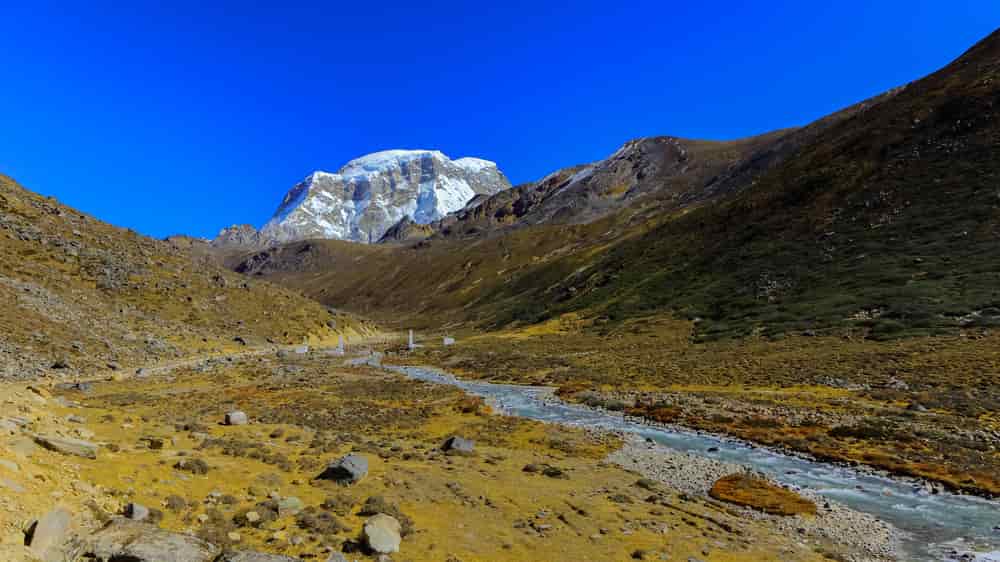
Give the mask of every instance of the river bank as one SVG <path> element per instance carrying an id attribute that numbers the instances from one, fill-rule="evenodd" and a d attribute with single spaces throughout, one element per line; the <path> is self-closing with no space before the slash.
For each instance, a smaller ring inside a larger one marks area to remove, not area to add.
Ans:
<path id="1" fill-rule="evenodd" d="M 628 420 L 623 414 L 564 402 L 554 397 L 551 388 L 506 385 L 459 379 L 442 372 L 425 368 L 389 367 L 394 371 L 422 380 L 457 386 L 468 392 L 485 397 L 502 412 L 544 421 L 629 433 L 671 448 L 677 452 L 753 468 L 788 486 L 819 497 L 831 506 L 830 512 L 838 512 L 834 505 L 841 504 L 862 515 L 834 515 L 827 530 L 816 532 L 823 536 L 844 535 L 844 540 L 865 548 L 870 555 L 891 556 L 897 542 L 904 542 L 904 549 L 896 555 L 908 560 L 960 559 L 970 549 L 987 550 L 1000 542 L 994 527 L 999 522 L 997 504 L 986 500 L 943 492 L 935 494 L 909 480 L 902 480 L 794 456 L 712 435 L 640 424 Z M 859 533 L 870 539 L 869 527 L 872 516 L 903 530 L 902 534 L 886 532 L 882 541 L 877 535 L 867 546 L 850 535 Z M 683 488 L 705 479 L 695 478 L 686 483 L 677 481 Z"/>
<path id="2" fill-rule="evenodd" d="M 830 544 L 841 552 L 847 551 L 852 554 L 841 555 L 842 559 L 858 562 L 867 561 L 886 561 L 899 559 L 901 533 L 891 525 L 873 516 L 853 509 L 823 497 L 809 489 L 795 488 L 794 491 L 817 504 L 816 516 L 773 516 L 748 508 L 730 507 L 743 517 L 766 521 L 790 536 L 801 536 L 819 544 Z M 747 467 L 672 450 L 634 435 L 626 436 L 623 447 L 608 456 L 608 461 L 676 489 L 705 498 L 714 482 L 727 475 L 747 471 Z"/>
<path id="3" fill-rule="evenodd" d="M 432 340 L 408 355 L 409 364 L 436 365 L 462 377 L 492 382 L 554 387 L 567 399 L 608 404 L 630 414 L 716 434 L 728 435 L 770 447 L 809 454 L 814 458 L 866 466 L 934 482 L 936 487 L 987 497 L 1000 497 L 1000 400 L 995 359 L 996 341 L 949 338 L 884 343 L 817 337 L 789 337 L 776 342 L 755 338 L 691 344 L 690 325 L 667 318 L 651 318 L 604 327 L 561 317 L 544 324 L 496 332 L 459 334 L 457 345 L 443 346 Z"/>

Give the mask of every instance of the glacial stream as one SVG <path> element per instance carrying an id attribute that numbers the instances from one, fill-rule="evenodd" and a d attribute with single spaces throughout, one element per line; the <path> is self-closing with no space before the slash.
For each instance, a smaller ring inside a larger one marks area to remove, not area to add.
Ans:
<path id="1" fill-rule="evenodd" d="M 689 431 L 651 426 L 625 419 L 622 415 L 563 402 L 555 398 L 549 388 L 498 384 L 460 379 L 446 373 L 428 368 L 381 365 L 387 369 L 418 380 L 455 386 L 471 394 L 483 397 L 501 413 L 547 422 L 633 433 L 675 450 L 751 467 L 782 483 L 807 489 L 861 512 L 869 513 L 893 525 L 905 534 L 900 560 L 955 560 L 1000 561 L 1000 503 L 980 498 L 944 492 L 932 495 L 914 481 L 891 478 L 786 454 L 725 438 Z M 953 552 L 964 553 L 966 557 L 958 558 Z"/>

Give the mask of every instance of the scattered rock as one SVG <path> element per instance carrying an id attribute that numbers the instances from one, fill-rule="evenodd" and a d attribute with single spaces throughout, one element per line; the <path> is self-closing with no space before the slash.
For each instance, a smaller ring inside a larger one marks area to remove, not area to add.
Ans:
<path id="1" fill-rule="evenodd" d="M 454 454 L 473 455 L 475 446 L 474 441 L 457 436 L 451 436 L 446 440 L 442 446 L 442 450 Z"/>
<path id="2" fill-rule="evenodd" d="M 172 511 L 177 512 L 181 511 L 187 507 L 187 502 L 183 497 L 173 494 L 164 499 L 164 506 L 168 509 Z"/>
<path id="3" fill-rule="evenodd" d="M 550 478 L 567 479 L 570 478 L 564 469 L 554 466 L 546 466 L 542 471 L 543 475 Z"/>
<path id="4" fill-rule="evenodd" d="M 77 456 L 90 459 L 96 459 L 98 449 L 97 445 L 86 441 L 75 439 L 50 436 L 36 435 L 32 437 L 37 444 L 49 450 L 63 454 Z"/>
<path id="5" fill-rule="evenodd" d="M 401 524 L 394 518 L 385 514 L 379 514 L 370 518 L 365 522 L 363 530 L 363 537 L 368 547 L 373 551 L 380 554 L 385 554 L 399 552 L 401 537 Z"/>
<path id="6" fill-rule="evenodd" d="M 193 458 L 186 458 L 178 461 L 174 466 L 175 469 L 196 474 L 202 475 L 207 473 L 209 469 L 208 465 L 204 460 Z"/>
<path id="7" fill-rule="evenodd" d="M 60 383 L 55 386 L 56 389 L 61 391 L 86 393 L 92 391 L 92 384 L 88 382 L 74 382 L 72 383 Z"/>
<path id="8" fill-rule="evenodd" d="M 68 423 L 85 424 L 87 419 L 78 415 L 72 415 L 72 414 L 68 416 L 67 415 L 66 419 Z"/>
<path id="9" fill-rule="evenodd" d="M 28 387 L 29 390 L 37 396 L 43 399 L 47 399 L 52 397 L 51 393 L 47 390 L 41 387 L 35 386 L 33 385 Z"/>
<path id="10" fill-rule="evenodd" d="M 225 425 L 245 425 L 249 423 L 248 417 L 244 412 L 240 411 L 235 411 L 225 414 Z"/>
<path id="11" fill-rule="evenodd" d="M 63 508 L 56 508 L 46 514 L 29 528 L 25 542 L 33 553 L 40 559 L 46 562 L 54 562 L 62 559 L 60 550 L 69 530 L 71 514 Z"/>
<path id="12" fill-rule="evenodd" d="M 165 442 L 163 438 L 147 436 L 143 436 L 145 437 L 140 437 L 139 442 L 142 445 L 151 450 L 160 450 L 164 448 Z"/>
<path id="13" fill-rule="evenodd" d="M 355 454 L 350 454 L 328 465 L 327 468 L 316 478 L 324 480 L 332 480 L 344 485 L 348 485 L 356 483 L 365 477 L 368 472 L 368 462 L 365 457 Z"/>
<path id="14" fill-rule="evenodd" d="M 910 386 L 906 382 L 899 379 L 895 377 L 891 377 L 886 385 L 888 388 L 896 390 L 906 391 L 910 389 Z"/>

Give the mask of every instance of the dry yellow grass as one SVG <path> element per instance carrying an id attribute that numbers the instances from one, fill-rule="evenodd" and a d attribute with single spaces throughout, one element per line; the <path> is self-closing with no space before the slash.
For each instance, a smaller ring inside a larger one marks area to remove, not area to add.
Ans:
<path id="1" fill-rule="evenodd" d="M 762 478 L 744 474 L 733 474 L 719 479 L 713 485 L 709 492 L 710 497 L 738 505 L 752 508 L 769 514 L 782 516 L 805 515 L 815 515 L 816 511 L 815 503 L 793 492 L 772 483 Z"/>

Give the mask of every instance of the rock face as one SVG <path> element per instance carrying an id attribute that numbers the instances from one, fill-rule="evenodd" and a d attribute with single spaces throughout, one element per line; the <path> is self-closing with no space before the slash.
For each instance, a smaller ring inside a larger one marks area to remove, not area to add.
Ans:
<path id="1" fill-rule="evenodd" d="M 401 541 L 401 526 L 398 520 L 386 514 L 379 514 L 370 518 L 365 522 L 363 530 L 365 541 L 369 548 L 375 552 L 381 554 L 398 553 Z"/>
<path id="2" fill-rule="evenodd" d="M 423 150 L 390 150 L 371 154 L 351 161 L 335 173 L 315 171 L 288 192 L 271 220 L 258 232 L 245 225 L 231 227 L 223 230 L 212 244 L 218 246 L 260 247 L 313 238 L 337 239 L 371 243 L 379 241 L 387 231 L 405 217 L 419 224 L 427 224 L 465 207 L 467 203 L 478 195 L 490 195 L 509 188 L 510 183 L 495 163 L 475 158 L 451 159 L 439 151 Z"/>
<path id="3" fill-rule="evenodd" d="M 219 553 L 219 548 L 209 543 L 190 535 L 169 532 L 155 526 L 124 519 L 115 519 L 108 525 L 90 537 L 84 549 L 88 558 L 102 562 L 120 561 L 137 562 L 208 562 L 214 560 Z"/>
<path id="4" fill-rule="evenodd" d="M 358 455 L 352 454 L 344 457 L 330 464 L 318 477 L 317 479 L 332 480 L 345 485 L 353 484 L 364 478 L 368 472 L 368 464 L 367 459 Z"/>

